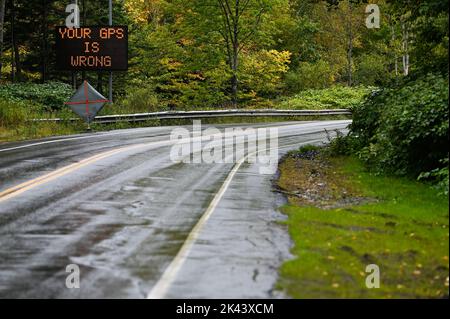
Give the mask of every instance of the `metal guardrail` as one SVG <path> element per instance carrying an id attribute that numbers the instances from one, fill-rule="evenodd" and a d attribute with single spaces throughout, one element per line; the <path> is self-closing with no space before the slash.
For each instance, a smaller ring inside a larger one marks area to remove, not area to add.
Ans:
<path id="1" fill-rule="evenodd" d="M 286 110 L 263 109 L 259 110 L 222 110 L 200 111 L 170 111 L 164 112 L 142 113 L 133 114 L 113 115 L 97 116 L 94 121 L 94 123 L 100 123 L 137 122 L 155 119 L 187 119 L 206 118 L 229 117 L 279 117 L 302 116 L 329 116 L 346 115 L 348 116 L 352 114 L 350 110 L 346 109 L 322 110 Z M 52 119 L 34 119 L 35 122 L 49 122 L 72 121 L 77 121 L 80 119 L 63 119 L 56 118 Z"/>

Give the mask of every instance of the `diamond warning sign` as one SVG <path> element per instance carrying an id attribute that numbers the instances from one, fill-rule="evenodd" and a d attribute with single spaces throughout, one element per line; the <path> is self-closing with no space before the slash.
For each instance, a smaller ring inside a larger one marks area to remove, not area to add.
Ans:
<path id="1" fill-rule="evenodd" d="M 69 105 L 72 110 L 84 120 L 88 123 L 92 122 L 96 115 L 103 107 L 105 103 L 109 102 L 104 96 L 97 91 L 86 81 L 81 85 L 68 103 L 67 101 L 65 104 Z"/>

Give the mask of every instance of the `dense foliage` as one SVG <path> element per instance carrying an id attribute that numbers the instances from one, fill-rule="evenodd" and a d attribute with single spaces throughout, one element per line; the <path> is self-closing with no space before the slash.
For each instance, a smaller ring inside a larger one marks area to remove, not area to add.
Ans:
<path id="1" fill-rule="evenodd" d="M 449 189 L 448 160 L 449 117 L 448 112 L 449 99 L 448 60 L 448 8 L 444 1 L 430 1 L 419 3 L 401 1 L 393 7 L 400 11 L 408 12 L 407 20 L 415 37 L 416 42 L 410 53 L 418 60 L 408 77 L 394 81 L 380 90 L 375 92 L 359 107 L 355 108 L 350 136 L 335 142 L 341 146 L 341 152 L 355 152 L 373 170 L 377 172 L 411 176 L 420 179 L 432 179 L 444 193 L 448 194 Z"/>
<path id="2" fill-rule="evenodd" d="M 338 85 L 324 89 L 310 89 L 304 90 L 297 94 L 285 99 L 279 103 L 279 108 L 292 109 L 352 109 L 361 104 L 369 93 L 377 88 L 371 87 L 367 87 L 361 86 L 350 88 L 346 86 Z"/>
<path id="3" fill-rule="evenodd" d="M 446 64 L 443 59 L 447 54 L 445 43 L 438 42 L 446 26 L 445 11 L 435 0 L 426 0 L 419 8 L 382 0 L 376 1 L 382 11 L 380 29 L 368 29 L 365 24 L 367 2 L 352 0 L 328 1 L 302 0 L 114 0 L 114 24 L 129 24 L 130 35 L 129 44 L 130 71 L 126 73 L 116 73 L 114 84 L 115 100 L 124 101 L 123 97 L 129 94 L 131 99 L 146 89 L 160 101 L 164 108 L 208 108 L 213 107 L 266 105 L 268 101 L 310 89 L 323 89 L 337 85 L 360 86 L 383 86 L 391 80 L 406 76 L 413 69 L 425 68 L 421 55 L 426 56 L 441 68 Z M 85 78 L 100 91 L 106 93 L 107 81 L 106 75 L 99 72 L 60 72 L 55 69 L 54 26 L 65 24 L 67 0 L 43 1 L 7 0 L 5 10 L 4 39 L 0 46 L 0 84 L 9 82 L 44 83 L 51 81 L 61 81 L 76 86 Z M 108 1 L 79 0 L 82 25 L 107 25 Z M 424 13 L 441 12 L 430 19 L 423 19 Z M 432 40 L 429 34 L 437 34 Z"/>
<path id="4" fill-rule="evenodd" d="M 352 135 L 358 138 L 360 144 L 359 155 L 372 167 L 377 170 L 399 174 L 412 174 L 416 176 L 421 172 L 431 170 L 440 165 L 440 161 L 448 155 L 448 131 L 449 127 L 448 116 L 448 79 L 441 76 L 429 75 L 407 83 L 402 83 L 375 93 L 360 107 L 354 110 L 354 121 L 351 127 Z"/>
<path id="5" fill-rule="evenodd" d="M 58 110 L 64 107 L 64 103 L 68 100 L 73 93 L 73 91 L 70 85 L 58 82 L 50 82 L 44 84 L 22 83 L 7 84 L 0 86 L 0 95 L 3 100 L 8 100 L 14 102 L 27 102 L 30 104 L 38 104 L 43 106 L 43 110 L 51 111 L 52 110 Z"/>

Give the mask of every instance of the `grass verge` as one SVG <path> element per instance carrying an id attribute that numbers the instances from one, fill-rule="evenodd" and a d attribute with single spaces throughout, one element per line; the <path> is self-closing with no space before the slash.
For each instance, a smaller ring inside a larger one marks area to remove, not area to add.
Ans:
<path id="1" fill-rule="evenodd" d="M 280 177 L 277 183 L 278 190 L 288 196 L 289 204 L 281 209 L 288 217 L 286 223 L 294 243 L 292 250 L 294 257 L 281 266 L 278 288 L 295 298 L 441 298 L 449 296 L 449 263 L 448 259 L 449 245 L 449 214 L 448 197 L 439 196 L 437 191 L 428 185 L 406 179 L 372 175 L 366 171 L 357 159 L 346 157 L 332 158 L 322 151 L 312 148 L 289 153 L 280 165 Z M 380 267 L 380 288 L 368 289 L 366 285 L 366 267 L 371 263 Z"/>

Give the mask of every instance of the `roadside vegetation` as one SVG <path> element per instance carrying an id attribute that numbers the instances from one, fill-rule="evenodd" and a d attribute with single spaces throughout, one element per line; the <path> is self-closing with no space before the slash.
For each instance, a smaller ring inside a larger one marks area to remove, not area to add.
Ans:
<path id="1" fill-rule="evenodd" d="M 449 96 L 448 88 L 449 84 L 447 76 L 428 74 L 414 79 L 393 85 L 377 92 L 367 99 L 363 105 L 354 110 L 352 123 L 349 136 L 340 138 L 336 151 L 342 154 L 354 154 L 365 163 L 368 168 L 373 172 L 435 181 L 442 192 L 448 195 L 448 160 L 449 152 L 448 148 L 449 118 L 448 114 Z"/>
<path id="2" fill-rule="evenodd" d="M 31 139 L 59 135 L 65 135 L 85 132 L 86 126 L 80 121 L 68 121 L 76 116 L 64 103 L 73 94 L 73 90 L 66 84 L 57 82 L 46 85 L 34 84 L 30 86 L 26 84 L 17 84 L 0 86 L 0 133 L 0 142 Z M 292 104 L 288 99 L 282 102 L 275 100 L 246 107 L 250 108 L 306 109 L 346 108 L 353 103 L 362 102 L 364 93 L 370 92 L 371 88 L 363 88 L 333 87 L 319 90 L 306 90 L 303 94 L 306 98 L 302 104 L 299 97 L 293 98 Z M 145 87 L 133 91 L 118 100 L 112 105 L 106 105 L 98 115 L 125 114 L 179 110 L 189 111 L 197 109 L 187 107 L 172 109 L 158 99 L 157 94 L 149 94 L 149 90 Z M 283 117 L 269 118 L 265 117 L 243 118 L 228 118 L 204 119 L 204 123 L 251 123 L 281 121 L 331 119 L 346 119 L 346 116 L 334 117 Z M 153 120 L 144 122 L 132 123 L 98 124 L 91 125 L 94 131 L 163 125 L 188 125 L 191 120 Z M 55 118 L 66 119 L 65 121 L 57 123 L 47 122 L 34 122 L 29 119 L 45 119 Z M 201 110 L 212 110 L 218 108 L 210 107 L 205 107 Z"/>
<path id="3" fill-rule="evenodd" d="M 277 190 L 287 195 L 289 203 L 281 209 L 288 217 L 286 224 L 294 243 L 292 250 L 293 258 L 281 266 L 278 288 L 295 298 L 449 298 L 449 263 L 448 259 L 449 243 L 449 213 L 448 198 L 430 185 L 403 177 L 391 177 L 370 173 L 361 161 L 353 156 L 338 156 L 329 148 L 306 147 L 288 154 L 280 165 L 280 177 L 277 183 Z M 374 263 L 380 267 L 380 288 L 370 289 L 366 288 L 366 266 Z"/>
<path id="4" fill-rule="evenodd" d="M 56 123 L 41 123 L 31 122 L 30 119 L 41 118 L 45 117 L 52 118 L 58 117 L 68 119 L 74 115 L 65 108 L 64 103 L 73 93 L 71 87 L 63 83 L 55 82 L 44 84 L 17 83 L 13 84 L 0 85 L 0 142 L 20 140 L 59 135 L 73 134 L 82 131 L 83 127 L 80 123 L 70 123 L 66 122 Z"/>
<path id="5" fill-rule="evenodd" d="M 329 88 L 321 89 L 308 89 L 304 90 L 299 93 L 289 97 L 283 98 L 280 103 L 277 104 L 277 108 L 286 109 L 352 109 L 358 106 L 362 103 L 369 93 L 377 89 L 376 87 L 370 87 L 362 86 L 350 87 L 342 85 L 337 85 Z"/>
<path id="6" fill-rule="evenodd" d="M 447 8 L 445 2 L 434 0 L 423 1 L 417 7 L 409 1 L 374 1 L 381 6 L 380 28 L 366 28 L 366 3 L 347 0 L 332 1 L 276 0 L 247 1 L 205 0 L 186 1 L 182 0 L 114 0 L 114 24 L 129 26 L 129 71 L 114 73 L 114 105 L 103 108 L 101 114 L 113 114 L 175 110 L 199 110 L 235 108 L 321 109 L 336 108 L 356 108 L 371 91 L 408 78 L 425 63 L 432 64 L 432 71 L 448 69 L 446 60 L 448 55 Z M 69 116 L 63 103 L 84 80 L 88 80 L 98 91 L 106 96 L 108 88 L 107 74 L 100 72 L 63 72 L 55 69 L 56 54 L 54 48 L 53 26 L 65 24 L 67 1 L 32 2 L 24 0 L 2 1 L 6 7 L 0 6 L 0 16 L 5 16 L 0 31 L 0 97 L 2 107 L 25 109 L 26 121 L 32 117 L 59 118 Z M 25 139 L 49 135 L 79 132 L 82 125 L 63 123 L 60 130 L 50 124 L 22 122 L 17 128 L 16 124 L 2 125 L 0 140 Z M 97 1 L 81 1 L 81 25 L 103 25 L 107 23 L 108 12 L 103 4 Z M 96 129 L 105 129 L 116 126 L 103 126 Z M 3 123 L 11 123 L 10 119 L 3 119 Z M 0 114 L 12 114 L 5 110 Z"/>
<path id="7" fill-rule="evenodd" d="M 408 12 L 407 20 L 416 39 L 409 52 L 410 57 L 417 61 L 404 78 L 392 78 L 367 95 L 362 103 L 353 107 L 353 121 L 346 136 L 340 133 L 328 146 L 320 149 L 310 146 L 288 154 L 280 165 L 280 174 L 276 190 L 286 195 L 290 203 L 281 209 L 288 217 L 286 223 L 294 243 L 292 260 L 285 262 L 281 268 L 278 288 L 295 298 L 449 298 L 449 203 L 449 159 L 448 140 L 449 134 L 448 97 L 448 8 L 444 8 L 444 2 L 426 1 L 416 4 L 398 0 L 393 6 L 399 12 Z M 380 272 L 380 288 L 370 289 L 366 288 L 366 267 L 371 264 L 379 265 Z"/>

